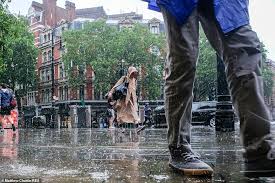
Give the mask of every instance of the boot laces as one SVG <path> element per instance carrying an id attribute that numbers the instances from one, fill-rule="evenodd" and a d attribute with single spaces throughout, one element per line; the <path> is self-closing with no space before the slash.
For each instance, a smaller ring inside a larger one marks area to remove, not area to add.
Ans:
<path id="1" fill-rule="evenodd" d="M 200 159 L 200 155 L 196 153 L 192 153 L 191 152 L 187 153 L 182 153 L 183 158 L 187 161 L 189 160 L 193 160 L 198 159 L 199 160 Z"/>

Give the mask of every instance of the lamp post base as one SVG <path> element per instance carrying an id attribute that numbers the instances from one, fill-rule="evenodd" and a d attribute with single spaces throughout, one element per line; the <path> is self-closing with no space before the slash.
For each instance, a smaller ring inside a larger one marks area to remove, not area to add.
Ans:
<path id="1" fill-rule="evenodd" d="M 215 125 L 216 131 L 228 132 L 235 131 L 234 122 L 235 117 L 233 108 L 231 100 L 230 95 L 221 95 L 219 96 L 218 97 L 218 101 L 216 109 L 216 115 L 215 117 L 216 123 Z"/>

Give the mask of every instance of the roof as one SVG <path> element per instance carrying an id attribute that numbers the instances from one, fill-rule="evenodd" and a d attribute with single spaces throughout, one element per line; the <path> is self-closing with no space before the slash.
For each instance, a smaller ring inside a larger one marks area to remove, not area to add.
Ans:
<path id="1" fill-rule="evenodd" d="M 95 20 L 96 19 L 86 18 L 79 17 L 81 18 L 77 18 L 73 20 L 73 22 L 80 21 L 78 22 L 83 22 L 90 21 L 90 22 Z"/>
<path id="2" fill-rule="evenodd" d="M 160 23 L 161 21 L 160 20 L 156 18 L 153 18 L 149 20 L 149 23 Z"/>
<path id="3" fill-rule="evenodd" d="M 143 19 L 143 15 L 141 14 L 136 14 L 136 12 L 129 12 L 131 13 L 126 13 L 116 14 L 108 15 L 108 19 L 124 19 L 125 17 L 130 18 L 135 20 L 139 20 Z"/>
<path id="4" fill-rule="evenodd" d="M 113 24 L 117 25 L 119 22 L 119 20 L 107 19 L 106 23 L 109 24 Z"/>
<path id="5" fill-rule="evenodd" d="M 126 18 L 122 19 L 117 23 L 122 24 L 134 24 L 135 23 L 134 20 Z"/>
<path id="6" fill-rule="evenodd" d="M 42 4 L 35 1 L 32 1 L 31 7 L 32 6 L 33 7 L 37 7 L 43 9 L 43 5 Z"/>
<path id="7" fill-rule="evenodd" d="M 106 18 L 107 16 L 105 11 L 101 5 L 100 7 L 96 7 L 81 9 L 76 9 L 76 18 L 88 18 L 93 19 Z"/>

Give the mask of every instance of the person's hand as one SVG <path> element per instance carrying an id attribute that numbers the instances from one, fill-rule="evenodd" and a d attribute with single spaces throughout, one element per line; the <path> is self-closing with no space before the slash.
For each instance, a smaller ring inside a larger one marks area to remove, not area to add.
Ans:
<path id="1" fill-rule="evenodd" d="M 112 100 L 112 93 L 110 91 L 108 94 L 108 101 L 111 100 Z"/>
<path id="2" fill-rule="evenodd" d="M 110 100 L 109 103 L 112 107 L 113 106 L 116 104 L 116 101 Z"/>

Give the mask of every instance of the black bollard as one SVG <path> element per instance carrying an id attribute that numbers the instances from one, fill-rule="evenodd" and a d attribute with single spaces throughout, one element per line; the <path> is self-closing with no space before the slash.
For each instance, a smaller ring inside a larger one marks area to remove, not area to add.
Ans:
<path id="1" fill-rule="evenodd" d="M 230 94 L 228 88 L 228 86 L 226 78 L 224 64 L 221 58 L 217 55 L 217 104 L 216 108 L 215 125 L 216 131 L 220 131 L 225 132 L 234 131 L 234 112 Z"/>

